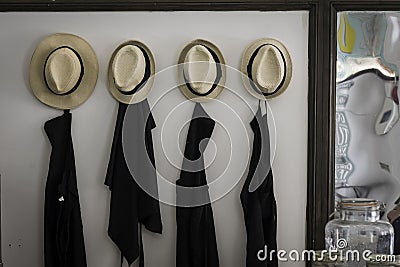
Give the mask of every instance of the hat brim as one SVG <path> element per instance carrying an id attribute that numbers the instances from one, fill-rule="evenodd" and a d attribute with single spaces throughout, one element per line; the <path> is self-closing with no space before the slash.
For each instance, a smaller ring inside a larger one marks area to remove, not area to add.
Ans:
<path id="1" fill-rule="evenodd" d="M 91 95 L 96 85 L 98 76 L 98 62 L 97 57 L 93 49 L 87 41 L 76 35 L 63 33 L 57 33 L 44 38 L 37 47 L 32 56 L 30 66 L 30 86 L 35 96 L 43 103 L 49 106 L 59 109 L 70 109 L 75 108 L 84 103 Z M 58 95 L 51 91 L 46 84 L 44 74 L 44 70 L 47 58 L 50 53 L 56 49 L 63 46 L 66 46 L 71 48 L 77 52 L 81 58 L 84 71 L 81 81 L 76 89 L 69 94 L 62 95 Z"/>
<path id="2" fill-rule="evenodd" d="M 245 50 L 242 57 L 241 66 L 242 77 L 244 85 L 250 94 L 257 98 L 262 100 L 275 98 L 283 93 L 289 86 L 292 75 L 292 63 L 290 55 L 286 47 L 279 41 L 275 39 L 267 38 L 263 38 L 255 41 L 248 46 Z M 284 59 L 285 65 L 285 74 L 283 80 L 280 85 L 273 93 L 267 94 L 263 94 L 261 89 L 256 82 L 252 81 L 249 77 L 248 66 L 253 55 L 259 47 L 264 45 L 272 45 L 276 47 L 280 52 Z"/>
<path id="3" fill-rule="evenodd" d="M 179 57 L 178 64 L 178 74 L 179 88 L 183 95 L 187 98 L 195 102 L 206 102 L 217 97 L 222 91 L 225 86 L 226 76 L 226 70 L 225 61 L 222 53 L 218 47 L 212 43 L 206 40 L 200 39 L 196 39 L 185 46 L 182 50 Z M 203 45 L 209 49 L 217 56 L 220 68 L 221 68 L 221 75 L 216 86 L 210 91 L 206 95 L 202 95 L 196 94 L 192 92 L 185 80 L 184 73 L 184 67 L 185 61 L 186 56 L 190 49 L 197 45 Z"/>
<path id="4" fill-rule="evenodd" d="M 108 82 L 109 86 L 108 87 L 109 91 L 114 98 L 118 101 L 122 103 L 129 104 L 133 104 L 138 103 L 144 100 L 149 94 L 152 87 L 154 81 L 155 69 L 155 62 L 154 57 L 150 49 L 146 45 L 139 41 L 134 40 L 130 40 L 118 46 L 117 48 L 113 53 L 110 59 L 108 70 Z M 143 49 L 149 59 L 150 69 L 150 73 L 149 77 L 145 83 L 140 87 L 140 89 L 131 94 L 125 94 L 120 91 L 116 86 L 114 81 L 114 77 L 112 69 L 112 63 L 114 60 L 115 56 L 119 50 L 123 47 L 129 45 L 136 46 Z"/>

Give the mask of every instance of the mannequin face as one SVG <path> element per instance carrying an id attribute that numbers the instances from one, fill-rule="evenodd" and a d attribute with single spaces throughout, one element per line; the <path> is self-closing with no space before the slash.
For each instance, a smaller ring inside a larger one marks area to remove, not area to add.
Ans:
<path id="1" fill-rule="evenodd" d="M 351 164 L 351 171 L 343 177 L 343 181 L 337 178 L 337 193 L 346 197 L 364 197 L 377 199 L 386 203 L 393 203 L 400 195 L 400 171 L 397 167 L 397 162 L 400 157 L 400 141 L 396 141 L 396 136 L 400 138 L 400 128 L 397 124 L 388 134 L 382 135 L 378 135 L 374 130 L 376 119 L 385 96 L 384 83 L 379 77 L 374 74 L 366 74 L 353 79 L 354 85 L 348 90 L 348 99 L 345 108 L 336 110 L 338 115 L 342 116 L 341 127 L 347 126 L 347 140 L 343 141 L 343 133 L 337 130 L 336 139 L 337 147 L 345 148 L 345 154 L 348 160 L 347 164 Z M 343 162 L 336 161 L 337 166 Z"/>

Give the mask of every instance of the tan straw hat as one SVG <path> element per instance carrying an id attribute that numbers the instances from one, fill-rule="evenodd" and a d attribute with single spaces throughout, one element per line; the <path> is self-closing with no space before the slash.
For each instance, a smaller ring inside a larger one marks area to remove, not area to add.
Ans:
<path id="1" fill-rule="evenodd" d="M 55 108 L 62 109 L 72 109 L 82 104 L 89 98 L 95 87 L 98 75 L 98 63 L 96 55 L 90 44 L 80 37 L 72 34 L 58 33 L 49 36 L 43 39 L 39 44 L 33 54 L 30 65 L 30 86 L 35 96 L 43 103 Z"/>
<path id="2" fill-rule="evenodd" d="M 249 45 L 244 52 L 241 65 L 241 70 L 244 75 L 242 76 L 245 87 L 255 97 L 263 100 L 273 98 L 283 93 L 289 85 L 292 74 L 292 64 L 290 56 L 285 46 L 280 42 L 274 39 L 265 38 L 257 40 Z"/>
<path id="3" fill-rule="evenodd" d="M 155 71 L 155 63 L 154 58 L 149 48 L 144 44 L 138 41 L 131 40 L 120 45 L 114 52 L 111 57 L 108 70 L 109 91 L 117 101 L 127 104 L 139 103 L 147 97 L 153 84 Z"/>
<path id="4" fill-rule="evenodd" d="M 221 52 L 218 47 L 208 41 L 199 39 L 193 41 L 184 47 L 179 56 L 178 67 L 179 87 L 181 91 L 187 98 L 197 102 L 202 102 L 218 96 L 224 87 L 226 78 L 226 72 L 225 61 Z"/>

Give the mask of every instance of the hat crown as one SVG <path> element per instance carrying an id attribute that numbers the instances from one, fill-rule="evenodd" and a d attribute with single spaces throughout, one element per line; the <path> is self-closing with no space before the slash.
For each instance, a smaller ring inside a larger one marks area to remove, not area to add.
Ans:
<path id="1" fill-rule="evenodd" d="M 266 93 L 273 93 L 279 86 L 284 79 L 285 71 L 285 63 L 283 57 L 278 49 L 274 45 L 267 44 L 260 48 L 255 58 L 252 66 L 253 80 L 260 88 L 260 90 Z"/>
<path id="2" fill-rule="evenodd" d="M 212 88 L 215 81 L 217 77 L 217 68 L 216 63 L 212 55 L 208 49 L 202 45 L 195 45 L 187 52 L 184 63 L 184 74 L 190 85 L 194 91 L 201 94 L 205 94 Z"/>
<path id="3" fill-rule="evenodd" d="M 146 64 L 144 55 L 141 49 L 134 45 L 126 45 L 120 49 L 115 55 L 114 59 L 112 63 L 112 71 L 114 79 L 115 86 L 120 90 L 126 92 L 131 90 L 137 86 L 143 79 L 145 75 L 145 70 Z"/>
<path id="4" fill-rule="evenodd" d="M 80 61 L 76 53 L 70 48 L 64 47 L 65 48 L 60 48 L 52 52 L 48 58 L 45 65 L 45 78 L 48 86 L 51 91 L 58 95 L 67 93 L 73 89 L 77 84 L 80 78 L 82 69 Z"/>

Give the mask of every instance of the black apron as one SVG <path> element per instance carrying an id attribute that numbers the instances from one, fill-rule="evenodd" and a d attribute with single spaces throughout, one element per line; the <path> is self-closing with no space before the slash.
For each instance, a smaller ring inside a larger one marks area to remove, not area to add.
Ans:
<path id="1" fill-rule="evenodd" d="M 50 120 L 46 122 L 44 128 L 52 147 L 48 175 L 46 183 L 45 196 L 44 225 L 44 245 L 45 267 L 87 267 L 81 216 L 76 176 L 74 153 L 71 135 L 71 125 L 72 115 L 66 110 L 63 115 Z"/>
<path id="2" fill-rule="evenodd" d="M 183 207 L 178 205 L 187 204 L 192 200 L 196 202 L 200 200 L 204 203 L 209 203 L 209 197 L 208 190 L 190 194 L 184 192 L 178 188 L 177 191 L 177 208 L 176 212 L 177 228 L 177 244 L 176 267 L 219 267 L 219 262 L 214 224 L 213 213 L 211 204 L 206 204 L 194 207 Z M 199 150 L 200 142 L 206 138 L 210 138 L 214 129 L 215 123 L 207 114 L 199 103 L 196 103 L 192 119 L 190 123 L 185 147 L 183 167 L 181 171 L 180 176 L 176 183 L 179 186 L 186 187 L 197 187 L 207 185 L 206 175 L 204 168 L 203 152 L 207 143 L 202 142 L 202 151 Z M 185 160 L 196 161 L 195 171 L 191 171 L 189 164 L 185 164 Z M 189 166 L 189 169 L 185 168 Z"/>
<path id="3" fill-rule="evenodd" d="M 119 103 L 119 107 L 109 163 L 107 171 L 105 183 L 111 191 L 111 197 L 108 233 L 110 237 L 117 246 L 121 252 L 121 266 L 123 257 L 127 260 L 129 267 L 139 256 L 139 266 L 144 267 L 144 258 L 141 231 L 142 224 L 150 231 L 161 234 L 162 228 L 160 209 L 158 200 L 150 196 L 140 187 L 132 176 L 131 170 L 136 175 L 135 168 L 139 170 L 140 179 L 150 180 L 153 185 L 157 186 L 154 155 L 151 130 L 156 127 L 155 123 L 149 108 L 147 100 L 142 101 L 142 102 L 130 105 Z M 126 136 L 132 139 L 136 155 L 151 160 L 142 162 L 134 162 L 128 167 L 127 161 L 132 159 L 125 158 L 124 150 L 125 146 L 132 145 L 124 140 L 124 148 L 123 144 L 123 129 L 125 132 L 124 124 L 126 124 L 130 133 Z M 152 166 L 143 166 L 144 164 Z"/>
<path id="4" fill-rule="evenodd" d="M 246 267 L 273 267 L 278 266 L 276 237 L 277 227 L 277 210 L 273 187 L 273 177 L 270 162 L 270 155 L 269 134 L 267 120 L 267 115 L 262 115 L 260 105 L 256 114 L 250 124 L 254 133 L 253 150 L 250 163 L 248 176 L 246 180 L 240 195 L 245 221 L 247 235 L 246 258 Z M 271 250 L 276 250 L 271 260 L 270 255 Z M 264 252 L 259 253 L 260 249 Z M 265 247 L 267 253 L 265 256 Z"/>

